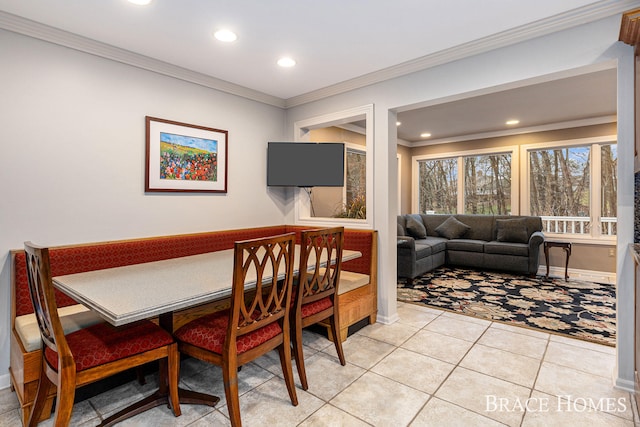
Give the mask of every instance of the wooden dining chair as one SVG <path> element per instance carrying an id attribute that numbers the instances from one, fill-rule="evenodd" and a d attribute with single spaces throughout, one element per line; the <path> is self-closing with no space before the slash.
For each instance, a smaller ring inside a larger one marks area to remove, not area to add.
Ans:
<path id="1" fill-rule="evenodd" d="M 58 314 L 51 274 L 48 248 L 36 246 L 26 241 L 25 250 L 29 289 L 43 343 L 43 354 L 40 377 L 36 397 L 28 423 L 29 427 L 37 425 L 51 388 L 56 387 L 55 427 L 68 426 L 71 418 L 76 388 L 89 384 L 115 374 L 156 360 L 160 362 L 160 386 L 165 392 L 168 383 L 169 403 L 175 416 L 181 415 L 178 397 L 178 379 L 179 357 L 177 345 L 170 334 L 150 321 L 144 320 L 119 327 L 115 327 L 103 322 L 65 335 Z M 123 410 L 104 421 L 102 425 L 111 425 L 149 408 L 136 406 L 136 410 Z"/>
<path id="2" fill-rule="evenodd" d="M 278 349 L 281 365 L 290 399 L 295 407 L 298 403 L 293 376 L 291 357 L 289 316 L 295 252 L 295 232 L 283 235 L 250 240 L 235 243 L 231 305 L 229 309 L 201 317 L 186 324 L 174 332 L 180 352 L 221 367 L 228 410 L 232 426 L 241 426 L 241 420 L 238 387 L 238 368 L 274 349 Z M 254 283 L 256 288 L 245 290 Z"/>
<path id="3" fill-rule="evenodd" d="M 340 278 L 344 237 L 344 227 L 336 227 L 301 232 L 301 250 L 298 280 L 295 289 L 294 307 L 291 312 L 293 352 L 303 390 L 308 390 L 308 385 L 304 363 L 302 336 L 302 329 L 324 320 L 328 320 L 333 338 L 334 343 L 341 365 L 346 364 L 340 336 L 340 329 L 338 305 L 338 286 Z"/>

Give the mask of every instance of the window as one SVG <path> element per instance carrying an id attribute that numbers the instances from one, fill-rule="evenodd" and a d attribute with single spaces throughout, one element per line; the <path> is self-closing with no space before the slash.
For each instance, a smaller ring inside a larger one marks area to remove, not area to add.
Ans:
<path id="1" fill-rule="evenodd" d="M 512 210 L 512 195 L 515 183 L 512 174 L 512 160 L 516 149 L 511 147 L 509 152 L 497 153 L 485 152 L 467 152 L 450 158 L 439 158 L 417 157 L 417 184 L 418 208 L 420 213 L 458 213 L 503 215 L 510 214 Z"/>
<path id="2" fill-rule="evenodd" d="M 589 138 L 489 149 L 413 157 L 414 204 L 411 210 L 424 214 L 435 213 L 442 214 L 453 213 L 501 215 L 520 214 L 541 216 L 543 221 L 543 231 L 549 236 L 557 235 L 575 240 L 612 243 L 617 233 L 617 147 L 615 135 Z"/>
<path id="3" fill-rule="evenodd" d="M 361 205 L 363 210 L 366 205 L 366 150 L 347 147 L 346 150 L 345 185 L 345 206 Z M 362 216 L 364 219 L 366 216 Z"/>
<path id="4" fill-rule="evenodd" d="M 601 233 L 605 235 L 617 235 L 617 144 L 610 144 L 601 146 L 601 225 Z"/>
<path id="5" fill-rule="evenodd" d="M 295 141 L 331 142 L 340 141 L 352 142 L 357 152 L 349 154 L 345 170 L 351 169 L 344 187 L 314 187 L 312 191 L 301 189 L 295 190 L 294 224 L 317 226 L 330 226 L 346 224 L 353 228 L 373 228 L 373 197 L 369 196 L 373 193 L 373 154 L 373 104 L 362 106 L 294 122 Z M 356 204 L 347 210 L 347 198 Z M 360 200 L 362 205 L 356 205 Z"/>
<path id="6" fill-rule="evenodd" d="M 511 213 L 511 153 L 490 155 L 472 156 L 464 157 L 465 180 L 464 185 L 464 212 L 470 214 L 504 215 Z"/>
<path id="7" fill-rule="evenodd" d="M 544 233 L 552 234 L 570 235 L 579 238 L 613 239 L 616 234 L 617 212 L 617 144 L 608 138 L 590 138 L 585 145 L 585 140 L 573 142 L 539 144 L 523 147 L 526 153 L 528 174 L 527 179 L 528 184 L 527 211 L 543 218 Z"/>
<path id="8" fill-rule="evenodd" d="M 434 160 L 419 161 L 419 213 L 456 213 L 457 209 L 457 159 L 438 159 Z"/>
<path id="9" fill-rule="evenodd" d="M 532 215 L 554 218 L 563 218 L 559 221 L 554 221 L 553 228 L 546 231 L 559 233 L 577 233 L 583 234 L 590 232 L 590 147 L 564 147 L 552 149 L 533 150 L 529 151 L 529 159 L 530 211 Z"/>

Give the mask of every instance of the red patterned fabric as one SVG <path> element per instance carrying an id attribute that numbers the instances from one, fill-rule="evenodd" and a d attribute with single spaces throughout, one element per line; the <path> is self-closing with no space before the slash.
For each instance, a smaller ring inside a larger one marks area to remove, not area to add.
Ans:
<path id="1" fill-rule="evenodd" d="M 333 305 L 329 296 L 324 298 L 307 304 L 303 304 L 301 307 L 301 317 L 305 318 L 329 308 Z"/>
<path id="2" fill-rule="evenodd" d="M 370 274 L 371 262 L 371 252 L 372 240 L 374 236 L 371 230 L 345 229 L 344 234 L 344 249 L 362 252 L 362 256 L 356 259 L 345 262 L 341 265 L 343 270 L 355 272 L 363 274 Z M 313 229 L 313 227 L 286 225 L 286 232 L 296 232 L 296 241 L 300 243 L 301 237 L 301 231 Z"/>
<path id="3" fill-rule="evenodd" d="M 183 326 L 174 332 L 174 336 L 181 341 L 220 354 L 222 353 L 228 325 L 229 321 L 229 310 L 226 310 L 201 317 Z M 244 335 L 237 338 L 237 353 L 240 354 L 256 347 L 283 332 L 278 322 L 273 322 L 266 326 Z"/>
<path id="4" fill-rule="evenodd" d="M 374 235 L 370 230 L 349 230 L 345 229 L 344 236 L 344 250 L 353 250 L 362 252 L 362 256 L 353 260 L 343 262 L 342 267 L 343 270 L 355 272 L 363 274 L 370 274 L 371 262 L 371 248 Z"/>
<path id="5" fill-rule="evenodd" d="M 102 323 L 88 327 L 66 335 L 67 342 L 75 360 L 77 372 L 84 370 L 133 355 L 141 353 L 167 345 L 173 342 L 173 338 L 168 332 L 151 322 L 145 320 L 119 327 L 115 327 L 106 323 Z M 48 361 L 52 366 L 57 368 L 58 360 L 57 353 L 47 347 L 45 351 L 45 355 Z"/>
<path id="6" fill-rule="evenodd" d="M 52 275 L 57 276 L 129 265 L 187 256 L 233 248 L 234 242 L 283 233 L 286 226 L 276 226 L 218 231 L 194 234 L 156 237 L 152 238 L 87 244 L 83 245 L 50 248 L 50 258 Z M 14 277 L 16 289 L 16 316 L 33 313 L 28 287 L 25 256 L 23 251 L 14 251 Z M 59 307 L 77 304 L 75 300 L 56 290 L 56 300 Z"/>
<path id="7" fill-rule="evenodd" d="M 57 276 L 180 257 L 233 248 L 233 242 L 289 232 L 296 232 L 296 237 L 299 242 L 301 231 L 310 227 L 282 225 L 232 230 L 227 230 L 193 234 L 156 237 L 151 238 L 87 244 L 83 245 L 50 248 L 50 255 L 52 275 Z M 363 257 L 343 263 L 342 269 L 370 275 L 371 255 L 371 240 L 373 236 L 370 230 L 345 230 L 345 249 L 361 251 Z M 26 269 L 26 261 L 23 251 L 14 251 L 13 273 L 16 292 L 16 316 L 33 313 L 33 309 L 29 294 Z M 73 299 L 56 290 L 56 300 L 59 307 L 77 304 Z"/>

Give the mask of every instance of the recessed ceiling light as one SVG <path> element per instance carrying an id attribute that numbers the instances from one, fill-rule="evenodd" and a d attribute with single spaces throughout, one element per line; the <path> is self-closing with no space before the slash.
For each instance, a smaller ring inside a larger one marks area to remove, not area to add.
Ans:
<path id="1" fill-rule="evenodd" d="M 400 126 L 401 124 L 400 120 L 399 122 L 398 120 L 396 123 L 396 126 Z"/>
<path id="2" fill-rule="evenodd" d="M 296 61 L 289 57 L 281 57 L 277 62 L 278 65 L 282 67 L 286 67 L 286 68 L 295 66 L 296 65 Z"/>
<path id="3" fill-rule="evenodd" d="M 431 137 L 431 133 L 430 133 L 427 132 L 423 133 L 419 136 L 423 138 L 427 138 Z"/>
<path id="4" fill-rule="evenodd" d="M 227 29 L 223 29 L 219 30 L 214 33 L 214 37 L 218 40 L 224 42 L 232 42 L 236 40 L 237 40 L 237 35 L 233 32 Z"/>
<path id="5" fill-rule="evenodd" d="M 507 121 L 506 122 L 505 124 L 510 126 L 519 124 L 520 122 L 519 120 L 515 119 L 511 119 Z"/>
<path id="6" fill-rule="evenodd" d="M 152 0 L 128 0 L 130 3 L 138 5 L 146 5 L 150 4 Z"/>

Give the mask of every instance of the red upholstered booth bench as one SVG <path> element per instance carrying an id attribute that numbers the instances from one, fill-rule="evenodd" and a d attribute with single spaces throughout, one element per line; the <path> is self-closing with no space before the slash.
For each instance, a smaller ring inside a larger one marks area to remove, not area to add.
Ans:
<path id="1" fill-rule="evenodd" d="M 295 231 L 300 238 L 300 231 L 313 227 L 283 225 L 264 227 L 217 231 L 201 233 L 51 247 L 50 254 L 52 275 L 56 276 L 175 258 L 228 249 L 232 249 L 235 241 L 275 235 Z M 41 359 L 41 341 L 28 289 L 24 250 L 13 250 L 11 254 L 11 311 L 10 372 L 11 382 L 21 406 L 23 422 L 26 426 L 36 393 Z M 348 326 L 366 318 L 375 324 L 377 309 L 377 232 L 370 230 L 345 229 L 345 248 L 362 252 L 362 257 L 343 263 L 345 290 L 340 292 L 341 339 L 346 339 Z M 56 298 L 64 327 L 67 333 L 100 321 L 97 315 L 57 290 Z M 184 310 L 176 314 L 174 321 L 175 328 L 202 314 L 223 308 L 227 302 L 222 301 Z M 43 412 L 43 420 L 50 416 L 53 398 L 52 393 Z"/>

